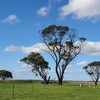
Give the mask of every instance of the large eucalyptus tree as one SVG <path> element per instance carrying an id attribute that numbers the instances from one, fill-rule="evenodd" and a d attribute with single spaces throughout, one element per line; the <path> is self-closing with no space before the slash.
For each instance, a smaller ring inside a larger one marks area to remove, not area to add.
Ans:
<path id="1" fill-rule="evenodd" d="M 69 27 L 65 26 L 49 25 L 51 26 L 49 26 L 45 28 L 41 31 L 40 32 L 43 43 L 46 45 L 49 50 L 43 50 L 49 53 L 53 59 L 55 63 L 55 69 L 57 76 L 58 80 L 58 84 L 61 85 L 62 85 L 63 81 L 63 77 L 64 77 L 65 70 L 70 62 L 80 53 L 84 45 L 84 43 L 86 39 L 84 38 L 78 38 L 77 33 L 74 29 L 69 29 Z"/>

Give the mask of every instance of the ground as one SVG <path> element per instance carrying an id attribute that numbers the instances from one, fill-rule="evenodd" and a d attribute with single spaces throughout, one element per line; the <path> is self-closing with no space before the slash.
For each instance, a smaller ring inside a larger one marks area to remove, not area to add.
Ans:
<path id="1" fill-rule="evenodd" d="M 91 82 L 66 82 L 61 86 L 57 85 L 56 83 L 52 83 L 48 85 L 45 85 L 38 81 L 9 81 L 5 82 L 0 82 L 0 100 L 100 100 L 100 88 L 99 84 L 96 88 L 93 87 L 93 83 Z M 80 87 L 79 84 L 81 83 L 87 86 L 84 87 Z M 91 85 L 91 87 L 88 86 Z"/>

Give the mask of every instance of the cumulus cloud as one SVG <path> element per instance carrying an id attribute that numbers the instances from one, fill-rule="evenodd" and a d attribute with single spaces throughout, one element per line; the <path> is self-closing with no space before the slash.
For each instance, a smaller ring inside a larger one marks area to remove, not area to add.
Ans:
<path id="1" fill-rule="evenodd" d="M 16 70 L 20 72 L 27 71 L 31 71 L 32 69 L 33 68 L 29 65 L 22 63 L 22 65 Z"/>
<path id="2" fill-rule="evenodd" d="M 19 46 L 11 45 L 5 48 L 5 51 L 8 52 L 12 52 L 19 51 L 25 53 L 36 52 L 40 53 L 45 51 L 43 50 L 49 51 L 49 50 L 44 43 L 38 43 L 32 46 L 27 47 L 23 46 Z M 82 51 L 82 53 L 92 56 L 100 56 L 100 42 L 95 42 L 87 41 Z"/>
<path id="3" fill-rule="evenodd" d="M 12 45 L 11 45 L 7 47 L 6 46 L 5 51 L 9 51 L 7 52 L 11 51 L 10 52 L 16 51 L 20 51 L 20 47 Z"/>
<path id="4" fill-rule="evenodd" d="M 46 16 L 48 14 L 49 10 L 49 8 L 47 7 L 41 7 L 37 12 L 38 15 L 42 16 Z"/>
<path id="5" fill-rule="evenodd" d="M 89 63 L 86 61 L 83 61 L 79 62 L 76 64 L 82 66 L 80 65 L 84 66 L 82 65 L 87 65 Z"/>
<path id="6" fill-rule="evenodd" d="M 48 52 L 48 48 L 44 45 L 46 44 L 40 43 L 38 43 L 34 45 L 29 47 L 21 46 L 22 47 L 19 46 L 11 45 L 5 48 L 5 51 L 8 52 L 12 52 L 19 51 L 25 53 L 36 52 L 40 53 L 45 51 L 42 50 L 47 50 Z"/>
<path id="7" fill-rule="evenodd" d="M 45 16 L 49 13 L 53 6 L 53 4 L 58 3 L 56 2 L 61 2 L 61 0 L 48 0 L 48 5 L 46 6 L 41 7 L 37 12 L 37 15 L 41 16 Z"/>
<path id="8" fill-rule="evenodd" d="M 1 22 L 11 24 L 18 23 L 20 21 L 16 15 L 9 15 L 9 16 L 2 20 L 1 21 Z"/>
<path id="9" fill-rule="evenodd" d="M 60 8 L 60 16 L 61 18 L 65 18 L 66 16 L 71 14 L 75 15 L 77 19 L 81 19 L 85 18 L 89 19 L 92 18 L 96 18 L 100 17 L 100 0 L 69 0 L 68 4 L 65 5 Z"/>
<path id="10" fill-rule="evenodd" d="M 93 42 L 87 41 L 85 46 L 84 47 L 82 52 L 88 55 L 96 56 L 100 56 L 100 42 Z"/>

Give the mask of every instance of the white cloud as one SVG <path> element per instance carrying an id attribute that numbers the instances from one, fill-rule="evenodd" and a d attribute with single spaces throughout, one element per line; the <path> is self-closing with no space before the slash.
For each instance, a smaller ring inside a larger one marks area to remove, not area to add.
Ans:
<path id="1" fill-rule="evenodd" d="M 5 51 L 9 52 L 10 51 L 11 52 L 16 51 L 20 51 L 20 47 L 12 45 L 11 45 L 7 47 L 6 46 Z"/>
<path id="2" fill-rule="evenodd" d="M 22 65 L 16 70 L 20 72 L 27 71 L 31 71 L 32 69 L 32 67 L 31 66 L 24 63 L 22 63 Z"/>
<path id="3" fill-rule="evenodd" d="M 9 16 L 2 20 L 1 21 L 1 22 L 11 24 L 18 23 L 20 21 L 16 15 L 9 15 Z"/>
<path id="4" fill-rule="evenodd" d="M 55 3 L 60 3 L 62 1 L 60 0 L 48 0 L 48 5 L 46 6 L 41 7 L 37 12 L 38 15 L 42 16 L 46 16 L 50 11 L 53 7 Z"/>
<path id="5" fill-rule="evenodd" d="M 40 53 L 45 51 L 43 50 L 49 51 L 49 50 L 44 43 L 38 43 L 32 46 L 27 47 L 23 46 L 19 46 L 11 45 L 5 48 L 5 51 L 8 52 L 12 52 L 19 51 L 25 53 L 36 52 Z M 87 41 L 82 51 L 82 53 L 92 56 L 100 56 L 100 42 L 93 42 Z"/>
<path id="6" fill-rule="evenodd" d="M 100 56 L 100 42 L 93 42 L 87 41 L 84 47 L 82 52 L 88 55 L 95 56 Z"/>
<path id="7" fill-rule="evenodd" d="M 79 62 L 76 64 L 82 66 L 80 65 L 84 66 L 82 65 L 87 65 L 89 63 L 86 61 L 83 61 Z"/>
<path id="8" fill-rule="evenodd" d="M 38 15 L 42 16 L 46 16 L 48 14 L 49 10 L 49 8 L 47 7 L 41 7 L 37 12 Z"/>
<path id="9" fill-rule="evenodd" d="M 81 19 L 85 18 L 89 19 L 92 18 L 96 18 L 100 17 L 100 0 L 69 0 L 68 4 L 65 5 L 60 8 L 60 16 L 61 18 L 65 18 L 66 16 L 71 14 L 75 15 L 77 19 Z"/>
<path id="10" fill-rule="evenodd" d="M 46 44 L 40 43 L 38 43 L 34 45 L 29 47 L 21 46 L 21 47 L 13 45 L 11 45 L 5 48 L 5 51 L 8 52 L 12 52 L 19 51 L 25 53 L 36 52 L 40 53 L 41 52 L 45 52 L 42 50 L 47 50 L 48 52 L 48 48 L 44 45 Z"/>

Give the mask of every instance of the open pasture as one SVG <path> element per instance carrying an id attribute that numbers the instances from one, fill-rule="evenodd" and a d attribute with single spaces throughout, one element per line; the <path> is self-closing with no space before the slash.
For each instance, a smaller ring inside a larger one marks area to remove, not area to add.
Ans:
<path id="1" fill-rule="evenodd" d="M 57 83 L 48 84 L 50 85 L 45 85 L 39 82 L 23 82 L 19 81 L 21 82 L 0 82 L 0 100 L 100 100 L 100 88 L 99 84 L 96 88 L 94 88 L 91 86 L 92 87 L 88 87 L 88 85 L 85 87 L 80 87 L 78 82 L 67 82 L 62 85 L 62 86 L 55 84 Z M 89 84 L 88 82 L 87 84 Z"/>

